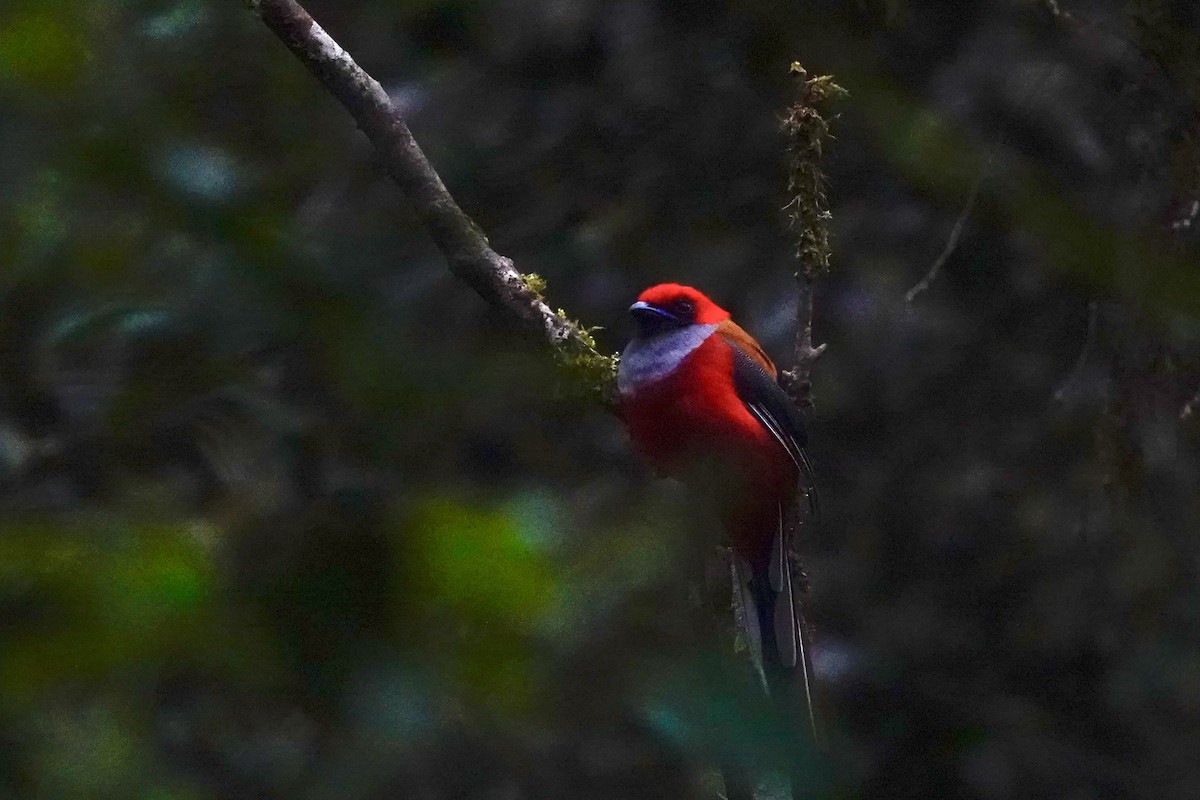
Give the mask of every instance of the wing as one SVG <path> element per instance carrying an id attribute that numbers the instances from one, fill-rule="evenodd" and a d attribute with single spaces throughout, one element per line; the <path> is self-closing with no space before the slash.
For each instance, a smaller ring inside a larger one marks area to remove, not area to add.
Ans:
<path id="1" fill-rule="evenodd" d="M 815 518 L 819 510 L 812 467 L 804 450 L 808 440 L 801 411 L 763 365 L 774 371 L 774 365 L 763 355 L 760 359 L 761 350 L 754 344 L 756 351 L 747 351 L 735 336 L 721 332 L 733 352 L 735 389 L 739 397 L 753 416 L 766 428 L 785 450 L 795 465 L 802 483 L 801 489 L 807 495 L 811 512 Z M 748 340 L 748 334 L 741 332 Z"/>

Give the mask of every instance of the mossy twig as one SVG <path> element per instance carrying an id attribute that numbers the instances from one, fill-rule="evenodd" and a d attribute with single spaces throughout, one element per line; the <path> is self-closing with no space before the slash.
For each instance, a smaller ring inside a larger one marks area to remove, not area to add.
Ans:
<path id="1" fill-rule="evenodd" d="M 822 160 L 826 143 L 831 137 L 829 122 L 817 107 L 824 102 L 846 96 L 847 92 L 828 75 L 811 77 L 798 62 L 792 62 L 789 72 L 797 78 L 798 94 L 796 102 L 789 108 L 782 124 L 783 133 L 787 138 L 789 203 L 785 206 L 789 228 L 795 236 L 796 276 L 798 287 L 798 323 L 793 370 L 783 373 L 784 383 L 796 401 L 803 407 L 812 407 L 811 376 L 812 365 L 825 350 L 826 344 L 813 346 L 813 285 L 816 278 L 830 269 L 831 251 L 828 226 L 831 218 L 826 190 L 827 180 L 822 168 Z"/>

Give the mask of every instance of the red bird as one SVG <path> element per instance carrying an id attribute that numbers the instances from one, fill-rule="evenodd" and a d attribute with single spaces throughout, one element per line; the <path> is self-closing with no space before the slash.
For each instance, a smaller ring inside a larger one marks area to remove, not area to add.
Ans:
<path id="1" fill-rule="evenodd" d="M 816 734 L 812 707 L 810 647 L 792 572 L 791 540 L 800 517 L 802 499 L 809 515 L 816 512 L 811 471 L 804 449 L 807 439 L 801 413 L 777 381 L 778 371 L 761 346 L 722 309 L 695 288 L 664 283 L 645 290 L 630 309 L 638 330 L 621 357 L 618 378 L 621 413 L 635 447 L 660 471 L 681 479 L 693 490 L 715 500 L 726 535 L 736 555 L 735 570 L 740 587 L 741 624 L 771 692 L 785 702 L 798 695 L 807 706 L 808 723 Z"/>

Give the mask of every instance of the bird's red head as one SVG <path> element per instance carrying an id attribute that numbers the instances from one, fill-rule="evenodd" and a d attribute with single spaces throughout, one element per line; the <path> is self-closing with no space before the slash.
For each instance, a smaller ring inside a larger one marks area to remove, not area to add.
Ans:
<path id="1" fill-rule="evenodd" d="M 652 286 L 641 293 L 630 311 L 645 334 L 657 329 L 679 327 L 694 324 L 706 325 L 717 323 L 730 318 L 730 314 L 698 290 L 684 285 L 670 283 Z"/>

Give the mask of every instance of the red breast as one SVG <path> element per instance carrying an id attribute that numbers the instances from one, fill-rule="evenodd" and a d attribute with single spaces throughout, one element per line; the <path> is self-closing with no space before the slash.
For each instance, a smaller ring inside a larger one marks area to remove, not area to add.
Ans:
<path id="1" fill-rule="evenodd" d="M 735 546 L 753 561 L 762 547 L 763 520 L 777 513 L 777 502 L 789 500 L 796 476 L 789 460 L 767 430 L 748 411 L 734 384 L 733 346 L 739 347 L 772 375 L 776 370 L 754 338 L 730 320 L 728 313 L 696 290 L 666 283 L 643 292 L 638 301 L 676 316 L 692 311 L 691 321 L 676 325 L 667 320 L 662 331 L 652 327 L 651 335 L 635 337 L 622 359 L 621 410 L 635 447 L 660 471 L 696 484 L 708 495 L 715 494 Z"/>

